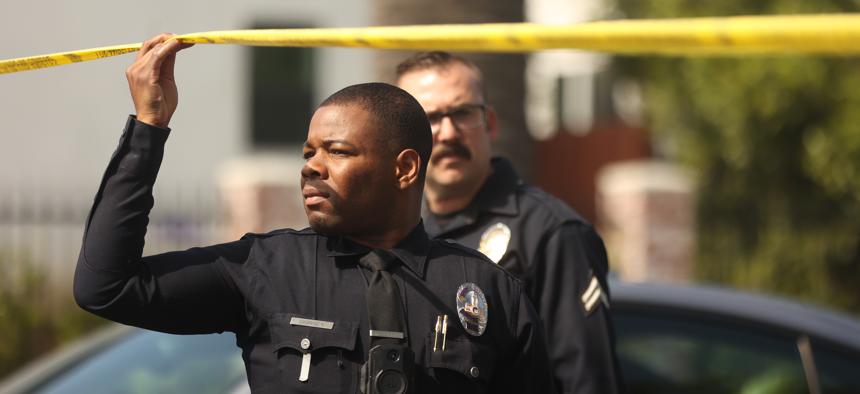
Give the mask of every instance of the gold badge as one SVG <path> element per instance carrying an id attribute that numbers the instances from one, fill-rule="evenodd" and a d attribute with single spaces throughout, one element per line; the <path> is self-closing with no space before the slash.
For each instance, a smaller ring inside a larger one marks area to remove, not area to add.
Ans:
<path id="1" fill-rule="evenodd" d="M 478 250 L 489 258 L 489 259 L 498 264 L 501 259 L 504 255 L 507 249 L 511 236 L 511 232 L 509 227 L 503 223 L 499 222 L 489 227 L 482 235 L 480 241 Z"/>

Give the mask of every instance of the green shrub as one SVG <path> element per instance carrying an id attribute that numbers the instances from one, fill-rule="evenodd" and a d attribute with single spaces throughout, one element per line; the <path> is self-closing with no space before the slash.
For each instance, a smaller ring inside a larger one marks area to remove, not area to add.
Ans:
<path id="1" fill-rule="evenodd" d="M 5 377 L 28 362 L 54 349 L 60 345 L 76 338 L 99 326 L 104 325 L 106 321 L 82 310 L 74 303 L 69 286 L 57 286 L 52 284 L 43 270 L 28 261 L 12 261 L 0 253 L 0 270 L 3 274 L 0 284 L 0 336 L 3 340 L 3 344 L 0 348 L 0 378 Z"/>

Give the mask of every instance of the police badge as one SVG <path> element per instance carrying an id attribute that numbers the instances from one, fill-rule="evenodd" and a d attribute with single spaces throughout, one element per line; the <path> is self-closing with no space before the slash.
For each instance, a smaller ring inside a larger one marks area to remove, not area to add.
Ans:
<path id="1" fill-rule="evenodd" d="M 478 250 L 494 262 L 498 264 L 501 259 L 504 255 L 507 249 L 511 236 L 511 231 L 509 227 L 503 223 L 499 222 L 489 227 L 481 236 Z"/>
<path id="2" fill-rule="evenodd" d="M 456 297 L 457 309 L 457 314 L 460 321 L 466 332 L 473 336 L 481 336 L 484 332 L 486 328 L 488 320 L 488 307 L 485 296 L 481 289 L 474 283 L 468 282 L 461 285 L 458 289 Z"/>

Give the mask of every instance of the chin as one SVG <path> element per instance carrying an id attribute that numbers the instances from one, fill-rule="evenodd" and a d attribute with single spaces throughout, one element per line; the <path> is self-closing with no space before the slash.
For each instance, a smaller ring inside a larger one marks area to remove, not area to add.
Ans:
<path id="1" fill-rule="evenodd" d="M 310 223 L 310 228 L 316 233 L 322 235 L 332 235 L 332 234 L 327 227 L 314 223 Z"/>
<path id="2" fill-rule="evenodd" d="M 459 170 L 444 170 L 436 173 L 432 177 L 428 176 L 428 181 L 440 186 L 446 187 L 458 185 L 466 181 L 466 175 L 463 171 Z"/>
<path id="3" fill-rule="evenodd" d="M 318 213 L 308 213 L 308 221 L 310 226 L 316 233 L 324 235 L 339 235 L 342 231 L 341 227 L 336 219 L 322 215 Z"/>
<path id="4" fill-rule="evenodd" d="M 322 214 L 318 212 L 307 212 L 308 218 L 308 223 L 315 232 L 322 234 L 327 235 L 331 233 L 333 227 L 329 218 Z"/>

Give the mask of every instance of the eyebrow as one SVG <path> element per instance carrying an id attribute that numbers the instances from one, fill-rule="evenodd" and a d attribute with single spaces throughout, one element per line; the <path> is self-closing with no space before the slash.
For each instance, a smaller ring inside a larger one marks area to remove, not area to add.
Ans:
<path id="1" fill-rule="evenodd" d="M 323 140 L 323 147 L 328 147 L 335 144 L 341 144 L 346 145 L 354 149 L 355 149 L 359 148 L 357 146 L 345 140 L 339 139 L 325 139 L 327 140 Z M 311 147 L 308 141 L 304 141 L 304 147 L 309 148 Z"/>

